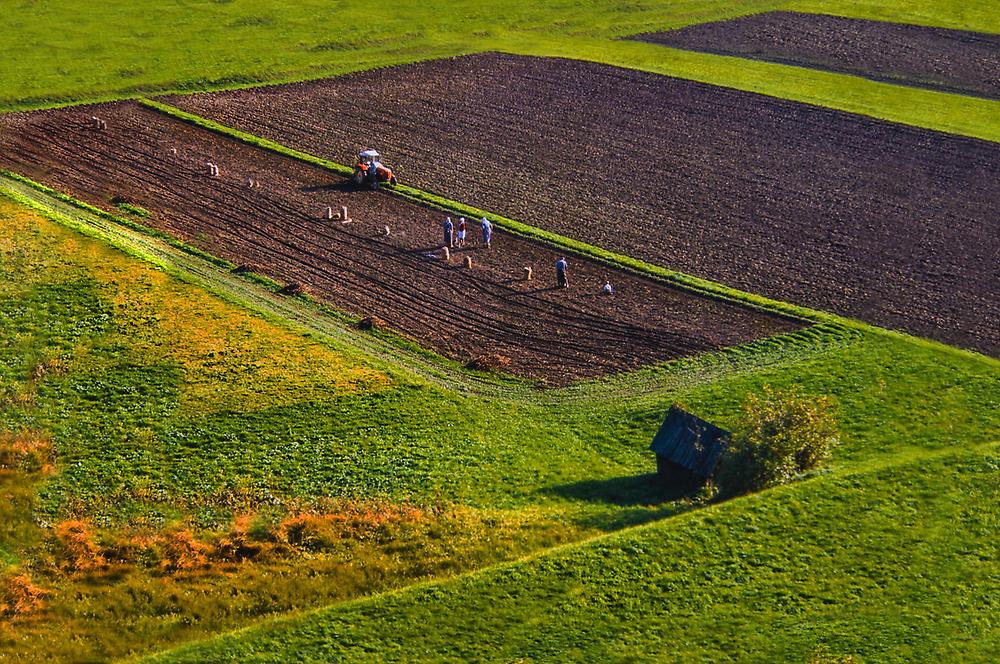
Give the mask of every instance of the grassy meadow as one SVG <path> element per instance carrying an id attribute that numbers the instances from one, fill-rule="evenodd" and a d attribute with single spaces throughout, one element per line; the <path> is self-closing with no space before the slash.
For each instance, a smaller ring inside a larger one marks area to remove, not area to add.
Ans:
<path id="1" fill-rule="evenodd" d="M 393 335 L 353 330 L 352 321 L 305 298 L 280 298 L 266 280 L 234 276 L 226 265 L 141 231 L 142 210 L 119 210 L 129 224 L 15 193 L 0 197 L 0 661 L 107 661 L 152 655 L 156 661 L 502 660 L 563 661 L 990 661 L 1000 645 L 996 626 L 1000 403 L 1000 361 L 836 319 L 794 335 L 557 390 L 468 371 Z M 406 0 L 377 6 L 313 0 L 14 1 L 0 24 L 0 112 L 176 91 L 194 91 L 302 79 L 486 50 L 587 59 L 713 83 L 1000 142 L 1000 102 L 877 83 L 854 77 L 621 41 L 622 36 L 774 9 L 798 10 L 1000 33 L 994 0 L 747 0 L 556 1 Z M 669 405 L 676 402 L 726 427 L 736 424 L 742 399 L 767 385 L 834 397 L 843 440 L 828 468 L 787 486 L 718 504 L 671 492 L 652 480 L 655 461 L 646 448 Z"/>
<path id="2" fill-rule="evenodd" d="M 53 467 L 3 473 L 0 486 L 12 498 L 0 545 L 9 574 L 29 569 L 35 584 L 46 590 L 45 607 L 34 620 L 0 623 L 0 644 L 15 653 L 44 652 L 57 659 L 114 658 L 196 638 L 279 615 L 463 572 L 671 515 L 701 511 L 698 496 L 671 495 L 652 481 L 653 460 L 645 448 L 666 408 L 675 400 L 728 426 L 735 421 L 743 397 L 767 385 L 835 396 L 844 434 L 833 470 L 801 486 L 861 475 L 926 457 L 990 444 L 1000 423 L 1000 375 L 994 362 L 932 344 L 874 332 L 849 335 L 835 344 L 805 345 L 772 364 L 747 349 L 745 370 L 714 370 L 712 356 L 670 365 L 635 378 L 600 381 L 552 393 L 527 388 L 467 394 L 436 385 L 381 361 L 370 361 L 321 332 L 294 333 L 171 274 L 9 202 L 0 207 L 4 270 L 0 315 L 4 321 L 2 430 L 46 441 Z M 89 548 L 67 547 L 66 524 L 83 524 Z M 70 643 L 60 637 L 68 629 L 81 636 Z"/>
<path id="3" fill-rule="evenodd" d="M 880 470 L 820 478 L 733 501 L 440 584 L 431 584 L 272 623 L 152 658 L 150 662 L 259 661 L 369 661 L 374 652 L 384 661 L 405 661 L 425 655 L 444 661 L 648 661 L 833 662 L 994 661 L 1000 639 L 994 620 L 1000 589 L 997 573 L 997 514 L 991 507 L 1000 497 L 1000 456 L 995 445 L 921 457 Z"/>

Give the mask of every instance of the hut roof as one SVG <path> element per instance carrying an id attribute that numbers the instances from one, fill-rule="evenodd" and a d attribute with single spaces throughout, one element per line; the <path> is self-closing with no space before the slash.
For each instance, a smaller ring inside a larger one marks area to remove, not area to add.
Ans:
<path id="1" fill-rule="evenodd" d="M 727 445 L 730 433 L 672 405 L 650 446 L 652 451 L 687 470 L 702 477 L 711 477 Z"/>

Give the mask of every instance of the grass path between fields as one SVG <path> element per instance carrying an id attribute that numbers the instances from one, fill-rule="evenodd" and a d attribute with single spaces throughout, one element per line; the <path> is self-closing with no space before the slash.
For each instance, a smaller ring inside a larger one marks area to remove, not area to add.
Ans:
<path id="1" fill-rule="evenodd" d="M 380 10 L 380 25 L 374 29 L 367 11 L 310 0 L 293 7 L 285 0 L 272 0 L 270 9 L 250 6 L 250 2 L 202 3 L 197 9 L 165 7 L 154 15 L 123 0 L 111 1 L 74 12 L 73 2 L 35 10 L 31 16 L 15 11 L 0 32 L 0 44 L 6 30 L 21 30 L 9 39 L 11 52 L 0 51 L 0 79 L 9 82 L 0 93 L 0 112 L 139 97 L 144 94 L 228 89 L 319 78 L 361 70 L 492 50 L 528 55 L 582 59 L 709 83 L 985 140 L 1000 141 L 1000 102 L 870 81 L 860 77 L 688 51 L 620 39 L 625 36 L 774 10 L 793 10 L 987 32 L 1000 32 L 995 6 L 987 0 L 962 3 L 937 0 L 901 4 L 890 0 L 730 0 L 653 2 L 644 4 L 587 0 L 583 3 L 514 1 L 495 8 L 470 0 L 417 2 L 405 0 Z M 80 22 L 102 25 L 94 34 L 123 30 L 121 38 L 92 43 L 79 31 Z M 337 38 L 312 28 L 325 15 L 337 28 Z M 53 34 L 60 35 L 59 47 L 38 51 L 33 46 L 47 43 Z M 215 39 L 227 42 L 223 52 L 213 46 Z M 52 30 L 62 23 L 72 24 L 73 30 Z M 114 18 L 100 23 L 104 11 Z M 300 12 L 317 18 L 298 20 Z"/>

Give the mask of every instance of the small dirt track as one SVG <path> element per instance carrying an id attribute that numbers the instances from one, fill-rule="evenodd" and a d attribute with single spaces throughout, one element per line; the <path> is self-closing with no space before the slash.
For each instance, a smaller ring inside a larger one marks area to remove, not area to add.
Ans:
<path id="1" fill-rule="evenodd" d="M 177 106 L 312 153 L 344 162 L 360 147 L 377 147 L 396 166 L 403 182 L 633 256 L 776 298 L 824 309 L 995 355 L 1000 354 L 1000 238 L 996 213 L 1000 195 L 1000 145 L 933 132 L 763 96 L 594 63 L 493 54 L 482 54 L 287 86 L 169 98 Z"/>
<path id="2" fill-rule="evenodd" d="M 636 35 L 632 39 L 689 50 L 737 56 L 863 76 L 872 79 L 996 99 L 1000 99 L 1000 35 L 805 13 L 777 11 L 743 17 L 731 20 L 694 25 L 667 32 Z"/>
<path id="3" fill-rule="evenodd" d="M 213 253 L 285 281 L 301 283 L 315 296 L 359 317 L 373 315 L 419 342 L 461 362 L 488 352 L 510 359 L 510 372 L 559 384 L 578 378 L 593 377 L 797 329 L 802 325 L 670 288 L 658 283 L 569 255 L 572 283 L 570 290 L 553 289 L 555 254 L 550 248 L 497 232 L 491 251 L 480 247 L 480 226 L 471 223 L 469 249 L 457 251 L 449 264 L 437 257 L 443 215 L 384 194 L 353 191 L 344 178 L 215 135 L 131 103 L 0 116 L 0 164 L 109 209 L 114 196 L 150 210 L 152 218 L 139 220 Z M 323 219 L 327 206 L 347 205 L 353 222 L 347 225 Z M 606 276 L 619 291 L 613 298 L 598 295 Z M 108 128 L 98 132 L 91 127 L 91 114 L 106 120 Z M 534 266 L 535 280 L 521 281 L 523 267 Z M 219 165 L 220 177 L 209 177 L 207 161 Z M 462 267 L 464 256 L 473 256 L 473 270 Z M 261 181 L 260 189 L 247 186 L 250 178 Z"/>

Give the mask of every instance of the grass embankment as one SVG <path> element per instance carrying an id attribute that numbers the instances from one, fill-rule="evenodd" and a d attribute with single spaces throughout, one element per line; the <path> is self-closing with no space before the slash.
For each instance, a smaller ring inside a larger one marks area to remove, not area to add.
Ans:
<path id="1" fill-rule="evenodd" d="M 539 510 L 475 509 L 438 494 L 433 484 L 418 491 L 427 468 L 417 468 L 400 487 L 388 478 L 423 456 L 418 439 L 427 429 L 411 430 L 399 417 L 409 413 L 415 423 L 439 411 L 463 420 L 461 402 L 446 410 L 448 396 L 383 371 L 345 353 L 261 319 L 97 242 L 65 229 L 7 201 L 0 201 L 0 642 L 0 655 L 73 661 L 105 659 L 238 626 L 263 615 L 320 605 L 422 579 L 480 567 L 579 536 L 586 528 Z M 11 611 L 7 599 L 24 573 L 43 592 L 43 610 Z M 383 448 L 382 459 L 364 458 L 369 445 Z M 44 451 L 44 464 L 32 461 Z"/>
<path id="2" fill-rule="evenodd" d="M 843 0 L 671 2 L 531 2 L 520 0 L 496 6 L 476 0 L 415 2 L 406 0 L 381 8 L 376 23 L 365 8 L 311 1 L 274 0 L 265 6 L 244 0 L 235 2 L 159 3 L 154 12 L 124 0 L 112 0 L 97 7 L 80 1 L 48 5 L 26 4 L 13 10 L 0 31 L 0 43 L 9 44 L 0 61 L 0 111 L 133 96 L 146 93 L 214 89 L 327 76 L 363 69 L 487 50 L 586 59 L 743 89 L 989 140 L 1000 140 L 996 119 L 1000 103 L 871 82 L 854 77 L 615 40 L 624 36 L 776 9 L 809 11 L 1000 33 L 1000 20 L 990 0 L 968 3 L 928 0 L 902 5 L 894 0 L 848 1 Z M 331 30 L 316 30 L 315 25 L 336 26 Z"/>
<path id="3" fill-rule="evenodd" d="M 998 373 L 988 360 L 886 335 L 858 333 L 835 346 L 807 348 L 770 366 L 762 357 L 742 371 L 726 371 L 727 352 L 654 370 L 664 387 L 648 390 L 644 377 L 591 383 L 551 395 L 524 388 L 493 396 L 458 393 L 373 361 L 277 327 L 103 245 L 5 202 L 0 227 L 0 374 L 5 402 L 0 425 L 6 431 L 36 431 L 52 442 L 58 472 L 5 486 L 19 502 L 0 547 L 8 564 L 37 571 L 35 581 L 51 591 L 46 612 L 32 622 L 11 624 L 3 649 L 72 658 L 107 657 L 181 641 L 247 623 L 263 615 L 308 607 L 484 565 L 559 542 L 689 509 L 649 480 L 654 465 L 646 447 L 668 404 L 676 400 L 726 426 L 735 420 L 743 395 L 764 385 L 799 385 L 809 393 L 835 395 L 846 435 L 834 472 L 862 469 L 899 455 L 985 443 L 1000 424 Z M 79 518 L 97 529 L 94 542 L 121 551 L 121 539 L 187 529 L 208 546 L 232 534 L 235 516 L 249 516 L 274 526 L 261 532 L 264 541 L 274 539 L 282 521 L 327 499 L 414 506 L 430 515 L 416 529 L 404 524 L 367 543 L 346 540 L 246 565 L 212 556 L 208 568 L 174 575 L 160 572 L 164 543 L 153 543 L 122 568 L 64 574 L 50 558 L 59 550 L 52 525 Z M 60 637 L 67 629 L 81 636 L 72 642 Z M 788 353 L 777 346 L 756 353 Z"/>
<path id="4" fill-rule="evenodd" d="M 375 652 L 383 661 L 448 660 L 614 661 L 632 660 L 772 662 L 855 656 L 855 661 L 993 661 L 1000 643 L 993 617 L 1000 604 L 1000 522 L 991 506 L 1000 498 L 1000 456 L 995 447 L 921 459 L 878 471 L 820 479 L 781 488 L 445 583 L 428 585 L 271 624 L 165 654 L 149 661 L 176 662 L 225 661 L 367 661 Z"/>

